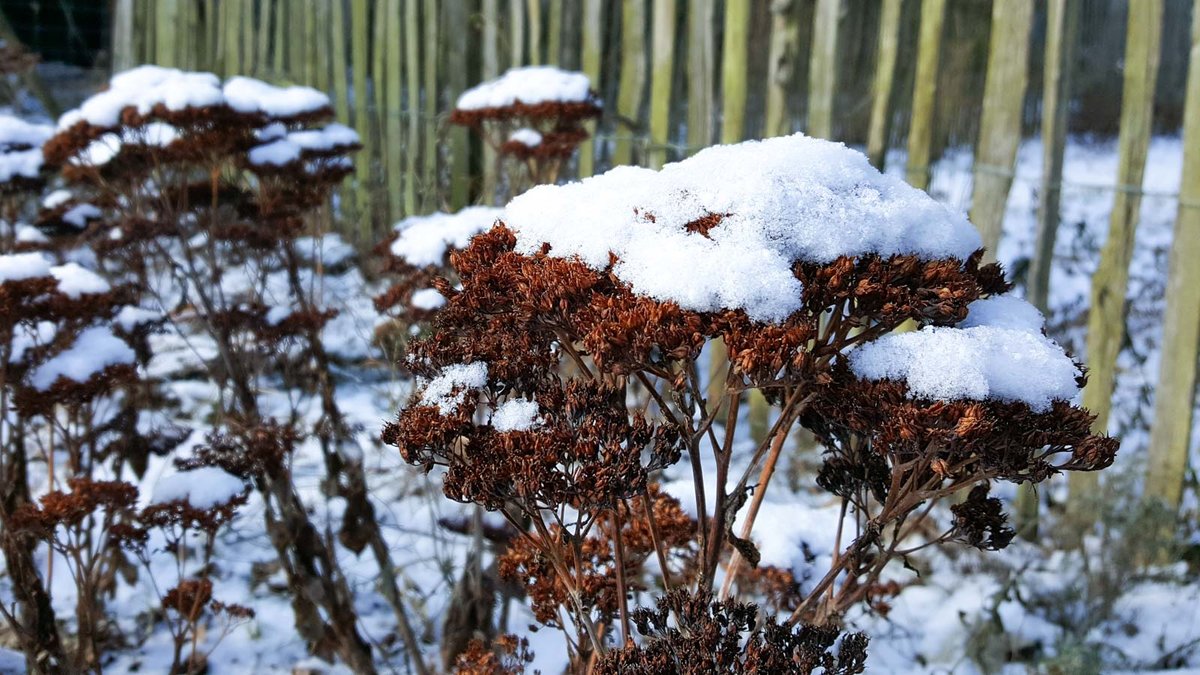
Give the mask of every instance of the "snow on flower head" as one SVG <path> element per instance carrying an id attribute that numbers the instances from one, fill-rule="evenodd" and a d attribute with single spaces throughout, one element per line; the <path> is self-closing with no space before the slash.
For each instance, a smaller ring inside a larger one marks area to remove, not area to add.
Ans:
<path id="1" fill-rule="evenodd" d="M 502 210 L 498 208 L 479 206 L 465 208 L 453 214 L 438 212 L 427 215 L 407 217 L 394 225 L 397 237 L 390 247 L 390 253 L 415 267 L 421 267 L 443 264 L 449 249 L 464 249 L 473 236 L 490 228 L 500 216 Z"/>
<path id="2" fill-rule="evenodd" d="M 479 361 L 466 364 L 455 364 L 444 367 L 438 376 L 427 382 L 419 401 L 420 405 L 438 407 L 442 414 L 450 414 L 464 402 L 466 390 L 483 388 L 487 384 L 488 368 L 486 363 Z"/>
<path id="3" fill-rule="evenodd" d="M 16 178 L 37 179 L 43 165 L 43 156 L 41 147 L 53 133 L 53 128 L 47 125 L 33 124 L 9 115 L 0 115 L 0 184 L 9 182 Z"/>
<path id="4" fill-rule="evenodd" d="M 217 467 L 200 467 L 161 478 L 154 487 L 151 502 L 155 504 L 164 504 L 174 502 L 185 502 L 195 509 L 209 509 L 228 504 L 246 491 L 245 481 Z"/>
<path id="5" fill-rule="evenodd" d="M 509 202 L 502 219 L 517 237 L 516 251 L 531 255 L 549 243 L 551 256 L 575 258 L 597 270 L 606 269 L 612 253 L 618 260 L 613 271 L 637 293 L 696 311 L 743 309 L 754 320 L 778 323 L 801 306 L 801 285 L 791 271 L 794 262 L 828 263 L 841 256 L 882 255 L 914 255 L 924 259 L 966 259 L 982 245 L 980 235 L 967 220 L 896 177 L 881 175 L 863 155 L 841 144 L 797 135 L 709 148 L 659 171 L 623 166 L 573 184 L 538 186 Z M 706 222 L 711 225 L 700 230 L 693 225 Z"/>
<path id="6" fill-rule="evenodd" d="M 928 327 L 917 331 L 889 334 L 849 352 L 850 367 L 857 376 L 872 380 L 897 380 L 907 383 L 910 397 L 940 400 L 994 400 L 1025 403 L 1036 412 L 1046 412 L 1054 401 L 1071 401 L 1078 392 L 1079 368 L 1057 344 L 1043 335 L 1041 314 L 1025 301 L 1009 296 L 998 296 L 970 303 L 968 317 L 955 327 Z"/>
<path id="7" fill-rule="evenodd" d="M 551 66 L 529 66 L 510 69 L 498 78 L 475 86 L 461 94 L 455 106 L 460 110 L 476 110 L 507 107 L 517 104 L 533 105 L 552 102 L 565 103 L 586 102 L 590 97 L 590 82 L 586 74 L 578 72 L 567 71 Z"/>

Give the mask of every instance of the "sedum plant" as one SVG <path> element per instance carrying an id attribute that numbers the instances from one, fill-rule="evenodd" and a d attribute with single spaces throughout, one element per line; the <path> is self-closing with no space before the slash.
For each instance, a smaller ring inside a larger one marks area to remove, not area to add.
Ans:
<path id="1" fill-rule="evenodd" d="M 1089 433 L 1091 415 L 1071 403 L 1083 382 L 1083 368 L 1043 334 L 1041 314 L 1008 292 L 1000 267 L 981 264 L 981 240 L 971 224 L 841 145 L 797 136 L 709 149 L 660 171 L 625 166 L 576 184 L 536 187 L 508 204 L 498 224 L 451 257 L 462 288 L 450 289 L 430 336 L 412 344 L 406 365 L 424 379 L 385 436 L 413 466 L 442 471 L 445 497 L 497 512 L 520 534 L 500 568 L 530 593 L 539 623 L 563 631 L 574 672 L 862 672 L 866 638 L 843 633 L 846 614 L 859 606 L 884 611 L 893 584 L 880 579 L 889 563 L 927 546 L 953 540 L 984 549 L 1002 548 L 1012 537 L 999 501 L 988 493 L 995 481 L 1040 482 L 1057 472 L 1101 470 L 1112 462 L 1117 442 Z M 825 446 L 823 466 L 810 482 L 836 498 L 841 514 L 825 534 L 830 556 L 812 556 L 788 579 L 760 569 L 764 496 L 781 491 L 774 473 L 796 427 L 812 430 Z M 757 389 L 775 407 L 770 431 L 760 444 L 749 440 L 737 414 L 747 394 Z M 719 339 L 727 346 L 728 360 L 711 389 L 700 367 L 707 343 Z M 666 479 L 686 517 L 655 486 Z M 963 497 L 947 511 L 936 506 L 955 494 Z M 511 657 L 511 639 L 491 659 Z"/>
<path id="2" fill-rule="evenodd" d="M 470 128 L 493 150 L 508 169 L 508 195 L 517 195 L 532 185 L 554 183 L 577 147 L 590 136 L 582 123 L 598 117 L 602 112 L 599 100 L 591 89 L 590 79 L 583 73 L 567 71 L 551 66 L 528 66 L 510 69 L 500 77 L 477 85 L 459 96 L 449 118 L 450 123 Z"/>

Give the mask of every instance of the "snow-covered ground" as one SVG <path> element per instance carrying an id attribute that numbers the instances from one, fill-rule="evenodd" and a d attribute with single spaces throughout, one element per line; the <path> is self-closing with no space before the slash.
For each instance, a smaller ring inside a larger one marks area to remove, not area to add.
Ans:
<path id="1" fill-rule="evenodd" d="M 868 671 L 886 673 L 1023 673 L 1038 670 L 1037 663 L 1051 662 L 1061 673 L 1147 671 L 1200 672 L 1200 579 L 1181 563 L 1132 580 L 1113 573 L 1125 533 L 1118 530 L 1110 538 L 1092 540 L 1087 557 L 1057 552 L 1049 532 L 1044 546 L 1021 542 L 991 555 L 954 547 L 918 553 L 911 562 L 920 575 L 898 566 L 889 575 L 904 586 L 888 616 L 851 616 L 854 625 L 872 635 Z M 323 279 L 324 303 L 342 312 L 326 329 L 326 344 L 339 358 L 339 402 L 358 429 L 373 499 L 417 619 L 417 633 L 429 638 L 428 657 L 436 658 L 436 638 L 466 542 L 437 525 L 438 519 L 468 514 L 465 507 L 442 498 L 437 471 L 426 478 L 405 465 L 395 450 L 378 442 L 378 432 L 406 398 L 411 387 L 386 364 L 370 342 L 379 318 L 369 300 L 378 291 L 353 267 Z M 1112 482 L 1136 485 L 1157 372 L 1158 318 L 1172 229 L 1183 147 L 1178 137 L 1158 137 L 1151 146 L 1130 289 L 1132 347 L 1122 353 L 1111 430 L 1124 441 L 1117 465 L 1107 473 Z M 222 534 L 215 554 L 214 597 L 247 605 L 257 612 L 253 620 L 232 630 L 211 654 L 211 673 L 288 673 L 298 666 L 315 666 L 325 672 L 345 672 L 310 659 L 293 628 L 288 596 L 262 524 L 261 503 L 253 493 L 233 525 Z M 1061 228 L 1052 280 L 1050 334 L 1086 360 L 1082 333 L 1090 273 L 1107 229 L 1117 162 L 1115 141 L 1074 138 L 1068 148 Z M 801 476 L 799 491 L 769 494 L 756 527 L 765 563 L 791 566 L 800 580 L 827 563 L 839 505 Z M 105 667 L 108 672 L 163 672 L 170 662 L 170 637 L 147 619 L 158 606 L 152 579 L 143 573 L 133 586 L 122 586 L 109 608 L 132 643 Z M 202 343 L 188 344 L 170 332 L 158 336 L 151 374 L 163 377 L 177 404 L 173 421 L 196 429 L 179 454 L 200 442 L 214 387 L 197 374 L 196 359 L 207 350 Z M 1035 139 L 1022 145 L 998 258 L 1018 273 L 1032 248 L 1041 147 Z M 391 609 L 375 589 L 375 558 L 339 549 L 340 562 L 357 594 L 361 632 L 404 672 Z M 336 520 L 344 504 L 321 493 L 322 455 L 315 439 L 297 448 L 293 469 L 301 495 L 320 520 Z M 969 152 L 950 152 L 935 168 L 931 194 L 954 208 L 967 209 L 970 191 Z M 532 617 L 519 608 L 510 620 L 509 630 L 528 635 L 542 673 L 559 672 L 565 651 L 555 631 L 527 632 Z M 175 472 L 168 458 L 154 457 L 139 483 L 144 500 Z M 65 573 L 53 579 L 56 610 L 71 616 L 74 588 Z M 288 410 L 296 393 L 280 388 L 263 393 L 269 409 Z M 665 484 L 687 504 L 690 484 L 669 473 Z M 172 579 L 174 558 L 162 555 L 162 578 Z M 1051 500 L 1061 500 L 1065 480 L 1049 485 Z M 904 156 L 892 153 L 889 171 L 900 172 Z M 319 401 L 312 400 L 311 417 L 320 417 Z M 205 639 L 211 648 L 220 632 L 214 629 Z M 0 597 L 10 597 L 4 580 L 0 578 Z M 804 562 L 805 545 L 816 563 Z"/>

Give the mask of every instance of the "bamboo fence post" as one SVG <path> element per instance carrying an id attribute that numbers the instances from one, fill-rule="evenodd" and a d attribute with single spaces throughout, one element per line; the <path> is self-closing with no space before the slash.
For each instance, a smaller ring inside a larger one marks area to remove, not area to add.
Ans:
<path id="1" fill-rule="evenodd" d="M 1153 103 L 1160 53 L 1163 0 L 1141 0 L 1129 6 L 1118 150 L 1117 189 L 1107 238 L 1092 282 L 1086 352 L 1090 373 L 1083 395 L 1083 406 L 1097 416 L 1092 431 L 1103 433 L 1107 432 L 1115 375 L 1116 361 L 1125 333 L 1125 304 L 1129 271 L 1141 200 L 1140 192 L 1152 128 Z M 1080 538 L 1095 522 L 1095 495 L 1099 479 L 1094 473 L 1072 472 L 1069 481 L 1068 515 L 1075 526 Z"/>
<path id="2" fill-rule="evenodd" d="M 112 68 L 114 73 L 128 69 L 134 66 L 136 62 L 135 45 L 135 7 L 134 0 L 116 0 L 113 10 L 112 39 L 113 50 Z"/>
<path id="3" fill-rule="evenodd" d="M 613 165 L 626 165 L 633 163 L 634 151 L 634 136 L 639 128 L 641 101 L 646 78 L 645 45 L 644 33 L 646 21 L 644 0 L 622 0 L 622 16 L 620 79 L 618 84 L 616 140 L 612 161 Z"/>
<path id="4" fill-rule="evenodd" d="M 450 166 L 450 205 L 452 210 L 456 211 L 469 204 L 470 190 L 470 152 L 468 130 L 460 126 L 451 126 L 447 131 L 448 155 Z M 449 41 L 446 44 L 446 72 L 449 105 L 453 106 L 458 97 L 467 87 L 467 67 L 466 50 L 459 44 Z M 468 26 L 466 0 L 443 0 L 442 6 L 446 11 L 446 26 L 464 29 Z"/>
<path id="5" fill-rule="evenodd" d="M 420 78 L 418 45 L 420 32 L 418 0 L 405 0 L 405 40 L 407 100 L 408 130 L 405 157 L 404 209 L 406 214 L 414 214 L 417 210 L 416 187 L 416 173 L 420 128 Z"/>
<path id="6" fill-rule="evenodd" d="M 788 94 L 794 81 L 799 46 L 800 30 L 797 8 L 798 0 L 774 0 L 771 4 L 772 21 L 769 46 L 764 137 L 786 135 L 792 132 L 792 122 L 787 103 Z"/>
<path id="7" fill-rule="evenodd" d="M 529 52 L 528 63 L 531 65 L 539 65 L 543 63 L 542 56 L 541 23 L 541 0 L 527 0 L 527 11 L 529 27 L 528 33 L 529 45 Z"/>
<path id="8" fill-rule="evenodd" d="M 197 43 L 202 42 L 198 38 L 199 20 L 197 3 L 193 2 L 185 2 L 177 6 L 178 15 L 176 19 L 176 23 L 172 28 L 175 34 L 175 66 L 187 70 L 196 70 L 198 66 L 197 59 Z"/>
<path id="9" fill-rule="evenodd" d="M 564 0 L 552 0 L 549 4 L 549 10 L 547 22 L 546 47 L 545 63 L 549 65 L 560 65 L 562 50 L 563 9 Z"/>
<path id="10" fill-rule="evenodd" d="M 355 216 L 359 220 L 357 233 L 360 241 L 368 241 L 372 227 L 370 220 L 369 182 L 373 131 L 370 124 L 368 97 L 368 79 L 369 41 L 366 37 L 369 33 L 369 9 L 367 0 L 350 0 L 351 21 L 350 62 L 355 127 L 365 147 L 355 155 L 354 189 L 350 200 Z"/>
<path id="11" fill-rule="evenodd" d="M 384 135 L 385 141 L 378 145 L 386 168 L 387 202 L 390 206 L 385 223 L 390 223 L 400 217 L 403 204 L 404 174 L 402 154 L 407 146 L 400 114 L 403 108 L 403 78 L 402 63 L 405 53 L 402 33 L 401 0 L 388 0 L 385 17 L 381 20 L 386 26 L 386 68 L 381 79 L 385 82 L 383 93 L 386 103 L 384 107 L 382 121 L 386 131 Z"/>
<path id="12" fill-rule="evenodd" d="M 1081 0 L 1048 0 L 1046 48 L 1043 81 L 1043 115 L 1042 120 L 1043 172 L 1040 189 L 1041 201 L 1038 211 L 1034 250 L 1027 278 L 1027 293 L 1029 301 L 1045 313 L 1049 311 L 1048 302 L 1050 272 L 1060 215 L 1061 188 L 1070 96 L 1072 66 L 1077 48 Z"/>
<path id="13" fill-rule="evenodd" d="M 495 78 L 499 75 L 499 11 L 498 0 L 482 0 L 482 79 L 486 81 Z M 498 175 L 497 152 L 486 142 L 483 146 L 482 165 L 482 189 L 485 204 L 493 204 L 496 199 Z"/>
<path id="14" fill-rule="evenodd" d="M 309 67 L 309 84 L 321 91 L 327 92 L 331 89 L 330 68 L 331 59 L 330 48 L 330 6 L 336 0 L 317 0 L 315 4 L 307 5 L 305 28 L 305 38 L 308 45 Z M 247 61 L 243 68 L 252 68 Z M 243 59 L 250 59 L 248 52 Z"/>
<path id="15" fill-rule="evenodd" d="M 1173 514 L 1179 511 L 1188 464 L 1198 352 L 1200 348 L 1200 244 L 1200 4 L 1193 6 L 1192 32 L 1185 105 L 1183 136 L 1184 160 L 1177 216 L 1169 261 L 1160 367 L 1148 453 L 1144 495 L 1161 500 Z"/>
<path id="16" fill-rule="evenodd" d="M 712 143 L 712 101 L 714 85 L 714 52 L 715 46 L 713 20 L 714 0 L 691 0 L 687 6 L 688 30 L 687 63 L 688 67 L 687 108 L 687 142 L 689 154 Z"/>
<path id="17" fill-rule="evenodd" d="M 331 18 L 332 40 L 332 78 L 337 120 L 344 124 L 350 125 L 349 86 L 347 71 L 346 34 L 346 23 L 344 3 L 339 0 L 335 0 L 332 4 Z M 259 44 L 260 48 L 259 56 L 260 62 L 265 61 L 265 54 L 261 51 L 261 46 L 265 40 L 261 40 Z"/>
<path id="18" fill-rule="evenodd" d="M 243 65 L 242 42 L 243 36 L 242 23 L 243 9 L 248 0 L 221 0 L 222 5 L 228 5 L 224 14 L 225 21 L 222 28 L 225 52 L 224 73 L 227 77 L 237 75 L 243 72 Z M 303 30 L 303 24 L 299 27 Z"/>
<path id="19" fill-rule="evenodd" d="M 392 179 L 390 150 L 394 142 L 389 134 L 388 118 L 394 111 L 387 105 L 391 75 L 388 71 L 388 0 L 374 0 L 371 12 L 371 23 L 373 34 L 371 38 L 371 77 L 367 79 L 371 84 L 371 94 L 374 105 L 371 109 L 371 125 L 376 133 L 373 147 L 364 148 L 365 153 L 370 153 L 372 161 L 371 204 L 372 217 L 377 215 L 389 223 L 394 219 L 394 196 L 389 188 Z"/>
<path id="20" fill-rule="evenodd" d="M 833 138 L 833 112 L 837 81 L 837 37 L 841 6 L 840 0 L 817 0 L 814 17 L 812 45 L 809 75 L 809 98 L 806 133 L 817 138 Z"/>
<path id="21" fill-rule="evenodd" d="M 270 56 L 271 38 L 273 29 L 272 22 L 272 0 L 259 0 L 258 9 L 258 24 L 254 27 L 258 34 L 255 55 L 254 75 L 261 77 L 267 69 Z M 334 8 L 333 23 L 335 56 L 334 67 L 338 64 L 336 53 L 339 39 L 343 45 L 341 59 L 342 67 L 345 68 L 344 41 L 344 18 L 338 19 L 339 16 L 344 17 L 344 9 L 342 1 L 333 2 Z"/>
<path id="22" fill-rule="evenodd" d="M 668 144 L 670 140 L 670 118 L 674 65 L 676 21 L 677 17 L 675 0 L 654 0 L 652 25 L 650 104 L 650 146 L 648 150 L 648 165 L 652 168 L 661 168 L 666 161 Z"/>
<path id="23" fill-rule="evenodd" d="M 750 0 L 727 0 L 725 8 L 724 22 L 722 76 L 722 114 L 721 143 L 736 143 L 743 140 L 745 127 L 745 111 L 748 92 L 747 88 L 748 66 L 748 43 L 750 12 Z"/>
<path id="24" fill-rule="evenodd" d="M 908 143 L 908 154 L 906 168 L 906 179 L 912 186 L 925 190 L 929 185 L 932 139 L 940 48 L 944 24 L 946 0 L 922 0 L 920 19 L 919 42 L 912 100 L 912 111 Z"/>
<path id="25" fill-rule="evenodd" d="M 1004 212 L 1015 169 L 1016 156 L 1021 137 L 1021 124 L 1024 98 L 1027 82 L 1029 37 L 1033 19 L 1033 0 L 995 0 L 993 6 L 990 44 L 979 136 L 973 168 L 974 178 L 970 219 L 982 233 L 986 261 L 994 261 L 1002 232 Z"/>
<path id="26" fill-rule="evenodd" d="M 887 149 L 891 130 L 892 112 L 891 101 L 895 78 L 898 50 L 902 0 L 883 0 L 878 39 L 878 54 L 872 88 L 872 103 L 867 146 L 867 155 L 871 164 L 882 171 L 885 166 Z"/>
<path id="27" fill-rule="evenodd" d="M 242 13 L 239 19 L 241 37 L 242 61 L 242 67 L 241 74 L 253 74 L 258 66 L 255 61 L 256 53 L 255 39 L 262 40 L 259 31 L 266 29 L 256 25 L 254 12 L 255 6 L 254 0 L 242 0 Z M 328 42 L 322 39 L 320 44 L 325 48 L 325 62 L 328 63 Z M 324 3 L 326 18 L 328 18 L 328 5 Z M 328 30 L 328 23 L 324 23 L 326 30 Z M 328 90 L 327 85 L 321 90 Z"/>
<path id="28" fill-rule="evenodd" d="M 285 74 L 286 64 L 286 55 L 285 46 L 288 21 L 287 0 L 279 0 L 275 3 L 274 40 L 272 58 L 273 76 L 281 79 Z"/>
<path id="29" fill-rule="evenodd" d="M 309 9 L 308 4 L 309 0 L 285 0 L 290 6 L 289 17 L 291 21 L 286 42 L 288 49 L 288 74 L 290 79 L 297 80 L 306 84 L 311 84 L 311 77 L 308 71 L 308 55 L 311 50 L 311 46 L 305 42 L 305 23 Z M 356 34 L 365 36 L 366 32 Z"/>
<path id="30" fill-rule="evenodd" d="M 524 14 L 524 2 L 520 0 L 509 0 L 510 20 L 510 46 L 511 50 L 510 67 L 517 67 L 524 64 L 525 19 Z"/>
<path id="31" fill-rule="evenodd" d="M 439 30 L 438 25 L 440 19 L 437 0 L 423 0 L 423 43 L 425 47 L 423 57 L 424 100 L 423 113 L 424 137 L 424 188 L 434 204 L 440 202 L 438 175 L 438 143 L 437 112 L 440 95 L 438 76 L 438 63 L 440 51 L 438 47 Z M 426 205 L 431 200 L 425 200 Z"/>
<path id="32" fill-rule="evenodd" d="M 582 70 L 589 78 L 593 89 L 601 91 L 601 72 L 602 26 L 603 0 L 583 0 L 582 22 L 581 61 Z M 580 145 L 578 165 L 578 174 L 581 178 L 593 175 L 595 166 L 595 143 L 592 137 Z M 593 121 L 587 124 L 590 136 L 594 136 L 597 126 Z"/>
<path id="33" fill-rule="evenodd" d="M 177 0 L 160 0 L 155 6 L 155 41 L 154 62 L 159 65 L 166 66 L 175 66 L 177 62 L 176 46 L 177 28 L 177 23 L 179 19 L 179 6 Z"/>

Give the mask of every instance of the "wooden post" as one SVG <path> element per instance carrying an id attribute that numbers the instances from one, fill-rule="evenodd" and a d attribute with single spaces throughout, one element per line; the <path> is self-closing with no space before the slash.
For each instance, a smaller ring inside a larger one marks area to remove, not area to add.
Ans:
<path id="1" fill-rule="evenodd" d="M 272 60 L 273 77 L 280 78 L 284 77 L 286 66 L 286 36 L 288 28 L 288 3 L 284 0 L 278 0 L 275 5 L 274 34 Z"/>
<path id="2" fill-rule="evenodd" d="M 1118 153 L 1117 190 L 1111 215 L 1109 231 L 1092 283 L 1086 354 L 1089 368 L 1089 380 L 1083 392 L 1083 406 L 1097 416 L 1092 431 L 1099 433 L 1107 432 L 1115 375 L 1116 361 L 1125 333 L 1125 304 L 1129 271 L 1141 200 L 1141 188 L 1151 132 L 1154 95 L 1160 54 L 1163 0 L 1140 0 L 1129 5 Z M 1095 521 L 1095 496 L 1099 479 L 1095 473 L 1071 472 L 1068 513 L 1080 537 L 1089 530 Z"/>
<path id="3" fill-rule="evenodd" d="M 437 0 L 423 0 L 423 40 L 424 50 L 423 63 L 424 97 L 423 102 L 424 148 L 423 187 L 427 194 L 426 205 L 435 204 L 440 205 L 440 188 L 438 178 L 438 131 L 436 118 L 439 104 L 440 92 L 438 80 L 438 63 L 440 51 L 438 44 L 440 19 Z"/>
<path id="4" fill-rule="evenodd" d="M 525 19 L 524 12 L 524 2 L 520 0 L 509 0 L 510 12 L 510 44 L 511 50 L 510 67 L 517 67 L 524 64 Z"/>
<path id="5" fill-rule="evenodd" d="M 259 0 L 258 23 L 255 27 L 257 38 L 254 74 L 261 78 L 267 70 L 269 62 L 272 31 L 272 0 Z M 332 29 L 334 30 L 334 49 L 337 50 L 338 40 L 343 45 L 341 59 L 342 68 L 345 69 L 344 39 L 344 8 L 342 2 L 334 2 L 334 16 Z M 338 63 L 335 56 L 334 66 L 336 69 Z M 347 122 L 349 118 L 343 118 L 343 123 Z M 342 75 L 344 84 L 345 73 L 343 71 Z"/>
<path id="6" fill-rule="evenodd" d="M 594 90 L 601 91 L 601 65 L 603 0 L 583 0 L 581 60 L 582 71 L 588 76 Z M 579 146 L 578 174 L 581 178 L 593 175 L 595 160 L 595 143 L 590 138 Z M 596 123 L 587 123 L 589 132 L 595 134 Z"/>
<path id="7" fill-rule="evenodd" d="M 791 134 L 792 122 L 788 109 L 788 94 L 794 82 L 799 46 L 800 27 L 797 9 L 798 0 L 775 0 L 771 5 L 772 21 L 769 46 L 765 122 L 763 136 L 767 137 Z"/>
<path id="8" fill-rule="evenodd" d="M 743 140 L 745 127 L 745 111 L 747 98 L 748 58 L 748 42 L 750 11 L 750 0 L 728 0 L 725 7 L 723 45 L 722 80 L 722 114 L 721 143 L 735 143 Z"/>
<path id="9" fill-rule="evenodd" d="M 258 66 L 255 61 L 256 54 L 255 39 L 261 40 L 270 26 L 256 26 L 254 11 L 255 7 L 255 0 L 243 0 L 242 7 L 242 13 L 239 19 L 239 27 L 241 35 L 242 67 L 241 74 L 252 75 Z M 324 67 L 328 69 L 328 41 L 321 38 L 319 43 L 324 51 Z M 327 4 L 323 4 L 326 21 L 323 25 L 325 30 L 329 30 L 328 17 L 329 10 Z M 327 81 L 322 90 L 328 90 Z M 194 6 L 194 2 L 188 3 Z M 260 35 L 260 31 L 265 32 Z"/>
<path id="10" fill-rule="evenodd" d="M 622 0 L 621 62 L 617 104 L 616 142 L 612 161 L 614 165 L 627 165 L 633 162 L 633 138 L 639 129 L 641 101 L 646 78 L 645 45 L 645 4 L 643 0 Z"/>
<path id="11" fill-rule="evenodd" d="M 1169 262 L 1160 367 L 1148 453 L 1144 494 L 1149 498 L 1161 500 L 1173 513 L 1177 513 L 1181 504 L 1190 446 L 1197 361 L 1197 354 L 1200 349 L 1200 245 L 1200 3 L 1196 3 L 1192 13 L 1192 41 L 1189 61 L 1183 132 L 1184 160 L 1177 217 Z"/>
<path id="12" fill-rule="evenodd" d="M 136 55 L 134 50 L 135 26 L 135 13 L 134 0 L 117 0 L 114 4 L 112 34 L 112 68 L 114 73 L 128 69 L 134 66 L 136 62 Z"/>
<path id="13" fill-rule="evenodd" d="M 331 22 L 332 36 L 332 76 L 334 95 L 334 102 L 338 121 L 344 124 L 350 125 L 349 88 L 347 69 L 346 38 L 346 24 L 344 3 L 339 0 L 332 3 Z M 259 58 L 265 61 L 265 55 L 260 52 Z"/>
<path id="14" fill-rule="evenodd" d="M 687 111 L 687 141 L 689 154 L 712 143 L 712 101 L 714 85 L 714 51 L 715 45 L 713 21 L 714 0 L 691 0 L 688 4 L 688 38 L 687 61 L 688 66 Z"/>
<path id="15" fill-rule="evenodd" d="M 559 65 L 562 57 L 563 9 L 564 0 L 550 0 L 546 36 L 546 52 L 545 63 L 552 65 Z"/>
<path id="16" fill-rule="evenodd" d="M 376 19 L 386 24 L 386 35 L 385 74 L 375 76 L 385 81 L 384 90 L 385 103 L 383 120 L 385 142 L 379 144 L 382 158 L 386 165 L 388 202 L 390 206 L 385 223 L 390 223 L 400 217 L 403 204 L 404 174 L 402 156 L 408 144 L 404 138 L 401 114 L 403 107 L 403 69 L 404 49 L 401 14 L 401 0 L 388 0 L 384 17 Z"/>
<path id="17" fill-rule="evenodd" d="M 676 22 L 676 0 L 654 0 L 653 12 L 651 68 L 650 115 L 649 119 L 651 146 L 648 152 L 648 165 L 653 168 L 661 168 L 667 159 L 667 145 L 670 141 L 670 118 L 674 65 Z"/>
<path id="18" fill-rule="evenodd" d="M 406 215 L 417 213 L 418 205 L 416 193 L 418 151 L 420 144 L 420 76 L 418 47 L 420 31 L 418 0 L 405 0 L 405 66 L 406 72 L 408 129 L 405 156 L 404 207 Z"/>
<path id="19" fill-rule="evenodd" d="M 840 0 L 817 0 L 814 17 L 812 47 L 810 61 L 808 114 L 806 127 L 808 135 L 828 139 L 834 137 L 833 114 L 835 95 L 837 84 L 837 37 L 841 6 Z"/>
<path id="20" fill-rule="evenodd" d="M 368 0 L 350 0 L 351 21 L 350 62 L 353 97 L 354 125 L 365 146 L 355 157 L 355 189 L 351 194 L 354 214 L 358 221 L 357 233 L 360 241 L 369 241 L 372 228 L 369 205 L 369 184 L 373 130 L 370 125 L 368 97 L 369 25 L 369 11 Z"/>
<path id="21" fill-rule="evenodd" d="M 529 55 L 528 63 L 531 65 L 540 65 L 542 62 L 541 19 L 541 0 L 527 0 Z"/>
<path id="22" fill-rule="evenodd" d="M 179 6 L 177 0 L 161 0 L 155 6 L 155 45 L 154 62 L 159 65 L 166 66 L 173 66 L 177 64 L 176 43 L 176 34 L 179 17 Z"/>
<path id="23" fill-rule="evenodd" d="M 933 128 L 940 48 L 944 22 L 946 0 L 922 0 L 917 61 L 915 74 L 911 121 L 908 139 L 908 153 L 906 169 L 906 179 L 912 186 L 925 190 L 929 184 Z"/>
<path id="24" fill-rule="evenodd" d="M 495 78 L 499 75 L 499 13 L 498 0 L 482 0 L 482 79 L 486 81 Z M 498 173 L 497 154 L 491 146 L 485 143 L 483 147 L 482 168 L 483 183 L 482 188 L 484 203 L 489 205 L 494 203 L 496 199 Z"/>
<path id="25" fill-rule="evenodd" d="M 450 208 L 456 211 L 468 204 L 470 196 L 469 174 L 470 152 L 468 130 L 460 126 L 451 126 L 447 131 L 450 168 Z M 457 98 L 467 87 L 467 65 L 466 50 L 462 48 L 460 35 L 457 39 L 446 43 L 446 72 L 449 105 L 453 105 Z M 468 30 L 467 0 L 443 0 L 442 6 L 446 12 L 446 25 L 457 30 Z"/>
<path id="26" fill-rule="evenodd" d="M 902 0 L 883 0 L 878 39 L 878 53 L 872 89 L 872 104 L 867 146 L 867 154 L 871 163 L 880 170 L 884 170 L 891 128 L 892 114 L 891 100 L 894 83 L 897 60 Z"/>
<path id="27" fill-rule="evenodd" d="M 1041 202 L 1039 207 L 1034 249 L 1027 278 L 1027 298 L 1044 313 L 1049 312 L 1048 301 L 1050 272 L 1060 215 L 1061 188 L 1070 96 L 1071 71 L 1077 47 L 1081 0 L 1048 0 L 1046 49 L 1043 82 L 1043 115 L 1042 119 L 1043 173 L 1040 188 Z"/>
<path id="28" fill-rule="evenodd" d="M 974 183 L 970 219 L 982 233 L 986 261 L 993 261 L 1002 233 L 1003 218 L 1015 168 L 1016 155 L 1021 136 L 1021 123 L 1027 79 L 1029 38 L 1033 17 L 1033 0 L 994 0 L 988 61 L 979 136 L 974 163 Z"/>

